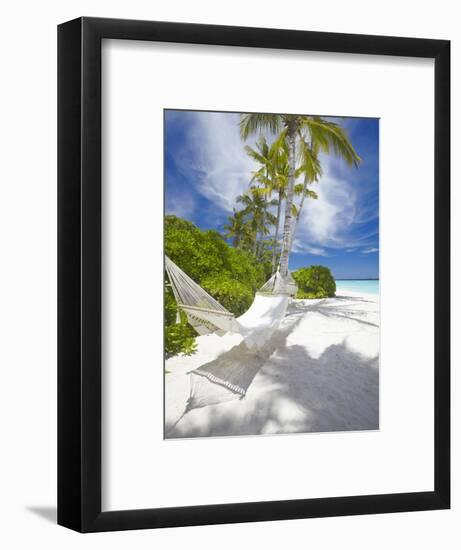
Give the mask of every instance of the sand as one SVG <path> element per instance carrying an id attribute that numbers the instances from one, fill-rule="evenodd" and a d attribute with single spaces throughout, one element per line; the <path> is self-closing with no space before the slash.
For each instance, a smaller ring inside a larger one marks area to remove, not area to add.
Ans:
<path id="1" fill-rule="evenodd" d="M 198 352 L 189 357 L 177 356 L 166 360 L 165 391 L 165 438 L 172 438 L 342 431 L 379 429 L 379 301 L 377 296 L 342 292 L 340 296 L 322 300 L 294 300 L 289 307 L 286 316 L 266 347 L 258 350 L 248 350 L 240 335 L 234 334 L 201 336 L 197 338 Z M 202 377 L 187 373 L 201 366 L 206 369 L 208 364 L 218 372 L 242 371 L 242 386 L 247 390 L 244 397 Z"/>

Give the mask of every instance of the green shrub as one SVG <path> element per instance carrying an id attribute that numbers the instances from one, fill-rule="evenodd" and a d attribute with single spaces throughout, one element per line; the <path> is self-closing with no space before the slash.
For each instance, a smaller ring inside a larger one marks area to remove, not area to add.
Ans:
<path id="1" fill-rule="evenodd" d="M 181 320 L 181 322 L 165 326 L 165 350 L 166 358 L 181 353 L 184 355 L 191 355 L 196 352 L 197 346 L 195 339 L 196 333 L 192 327 L 185 320 Z"/>
<path id="2" fill-rule="evenodd" d="M 229 246 L 219 232 L 212 230 L 203 231 L 189 221 L 173 216 L 166 216 L 164 238 L 166 254 L 190 277 L 232 313 L 240 316 L 251 304 L 256 290 L 262 286 L 267 279 L 270 272 L 270 263 L 256 260 L 250 252 Z M 168 355 L 180 353 L 192 353 L 196 350 L 191 344 L 197 334 L 181 315 L 181 323 L 176 325 L 177 312 L 176 303 L 169 287 L 165 294 L 165 348 Z"/>
<path id="3" fill-rule="evenodd" d="M 190 277 L 197 283 L 202 286 L 202 281 L 214 275 L 226 275 L 232 279 L 240 282 L 256 291 L 266 281 L 266 271 L 269 267 L 263 262 L 258 262 L 250 252 L 229 246 L 218 232 L 213 230 L 202 231 L 190 222 L 170 215 L 165 217 L 165 253 Z"/>
<path id="4" fill-rule="evenodd" d="M 177 314 L 178 310 L 174 296 L 170 288 L 167 279 L 164 286 L 164 300 L 165 322 L 166 325 L 170 325 L 175 323 L 177 319 Z"/>
<path id="5" fill-rule="evenodd" d="M 165 311 L 164 315 L 165 323 L 164 329 L 165 349 L 165 353 L 167 357 L 181 353 L 185 355 L 192 355 L 196 350 L 196 342 L 195 344 L 196 331 L 188 324 L 186 316 L 181 312 L 178 319 L 178 309 L 172 292 L 169 286 L 165 285 Z"/>
<path id="6" fill-rule="evenodd" d="M 237 316 L 243 314 L 250 306 L 253 300 L 254 295 L 251 288 L 236 280 L 231 279 L 227 276 L 222 276 L 214 275 L 203 280 L 202 283 L 203 288 L 217 300 L 222 305 L 232 313 Z"/>
<path id="7" fill-rule="evenodd" d="M 302 268 L 295 272 L 293 276 L 298 286 L 298 290 L 296 298 L 300 299 L 325 298 L 335 296 L 336 288 L 336 284 L 330 269 L 324 266 L 316 265 L 306 268 Z"/>

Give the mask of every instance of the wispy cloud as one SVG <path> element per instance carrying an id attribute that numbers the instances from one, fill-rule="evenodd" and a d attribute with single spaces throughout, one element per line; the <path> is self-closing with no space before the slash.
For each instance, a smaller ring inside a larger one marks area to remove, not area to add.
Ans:
<path id="1" fill-rule="evenodd" d="M 316 255 L 317 256 L 329 256 L 326 250 L 322 248 L 318 247 L 310 246 L 298 239 L 294 239 L 293 245 L 292 252 L 296 253 Z"/>
<path id="2" fill-rule="evenodd" d="M 186 218 L 190 218 L 194 212 L 195 208 L 195 201 L 192 195 L 188 193 L 177 193 L 167 195 L 165 208 L 166 213 L 175 215 L 179 217 Z"/>
<path id="3" fill-rule="evenodd" d="M 191 112 L 184 118 L 185 130 L 187 140 L 184 146 L 174 154 L 176 163 L 181 166 L 183 171 L 188 171 L 188 175 L 193 177 L 197 191 L 225 212 L 232 212 L 237 196 L 245 192 L 248 188 L 251 173 L 256 167 L 253 161 L 246 155 L 239 133 L 239 114 L 232 114 L 197 112 Z"/>
<path id="4" fill-rule="evenodd" d="M 377 225 L 373 222 L 378 217 L 378 202 L 375 184 L 369 186 L 358 178 L 358 170 L 346 167 L 343 162 L 328 155 L 321 158 L 324 173 L 320 181 L 313 187 L 319 196 L 318 200 L 307 199 L 299 222 L 293 252 L 327 256 L 330 249 L 345 249 L 349 252 L 362 251 L 365 255 L 377 251 Z M 236 203 L 236 197 L 247 190 L 252 171 L 256 169 L 256 165 L 246 154 L 239 133 L 239 115 L 226 113 L 180 112 L 171 114 L 185 139 L 171 154 L 180 170 L 198 193 L 207 199 L 215 207 L 217 215 L 224 216 L 231 212 Z M 172 205 L 179 216 L 195 207 L 187 197 L 179 197 Z M 254 145 L 254 140 L 248 143 Z"/>
<path id="5" fill-rule="evenodd" d="M 333 177 L 328 171 L 328 162 L 324 161 L 324 175 L 319 183 L 315 185 L 315 190 L 318 195 L 318 200 L 306 199 L 297 230 L 297 239 L 305 244 L 336 248 L 342 247 L 349 228 L 354 222 L 357 199 L 353 189 L 347 181 Z"/>

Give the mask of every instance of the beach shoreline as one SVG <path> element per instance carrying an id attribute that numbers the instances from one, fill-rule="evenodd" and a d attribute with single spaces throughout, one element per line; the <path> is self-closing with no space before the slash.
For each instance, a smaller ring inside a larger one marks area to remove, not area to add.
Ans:
<path id="1" fill-rule="evenodd" d="M 197 337 L 197 352 L 190 356 L 175 356 L 165 361 L 165 438 L 176 438 L 234 436 L 266 434 L 379 430 L 379 295 L 340 290 L 335 298 L 311 300 L 293 300 L 279 328 L 264 349 L 248 351 L 238 334 L 210 335 Z M 247 376 L 250 380 L 244 397 L 190 371 L 211 363 L 225 374 L 231 364 L 248 365 Z"/>

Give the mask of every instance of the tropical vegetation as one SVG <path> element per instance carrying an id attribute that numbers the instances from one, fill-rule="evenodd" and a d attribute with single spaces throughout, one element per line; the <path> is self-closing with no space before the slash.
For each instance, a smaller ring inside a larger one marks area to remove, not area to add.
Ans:
<path id="1" fill-rule="evenodd" d="M 255 170 L 249 175 L 248 188 L 243 194 L 238 196 L 233 211 L 224 224 L 222 234 L 214 230 L 203 231 L 189 221 L 173 216 L 165 216 L 165 252 L 181 269 L 232 313 L 239 316 L 250 306 L 256 291 L 278 268 L 283 276 L 288 275 L 288 262 L 295 238 L 297 225 L 307 199 L 318 200 L 318 193 L 312 188 L 320 182 L 322 174 L 322 155 L 333 154 L 341 158 L 350 166 L 358 166 L 360 159 L 340 124 L 318 116 L 262 114 L 242 114 L 240 118 L 240 132 L 243 142 L 252 136 L 258 136 L 254 146 L 244 145 L 246 153 L 255 163 Z M 165 278 L 165 338 L 167 355 L 179 353 L 191 354 L 195 351 L 195 332 L 182 313 L 178 312 L 171 289 Z M 297 271 L 293 275 L 299 287 L 297 298 L 322 298 L 335 295 L 335 280 L 327 267 L 311 266 Z"/>
<path id="2" fill-rule="evenodd" d="M 279 261 L 280 273 L 285 277 L 288 273 L 288 260 L 293 243 L 297 225 L 306 197 L 317 198 L 317 194 L 308 186 L 318 181 L 322 173 L 322 169 L 319 157 L 320 152 L 327 154 L 333 153 L 343 159 L 351 166 L 358 166 L 360 159 L 349 140 L 346 132 L 339 124 L 318 116 L 300 115 L 256 114 L 241 114 L 240 127 L 241 136 L 244 141 L 253 135 L 266 133 L 276 136 L 270 148 L 263 138 L 259 138 L 257 150 L 247 147 L 247 151 L 262 167 L 253 175 L 253 179 L 262 184 L 262 192 L 270 196 L 274 191 L 278 196 L 278 213 L 275 224 L 276 228 L 273 246 L 273 269 L 275 269 L 278 244 L 278 226 L 282 201 L 285 199 L 283 235 Z M 295 197 L 298 193 L 301 198 L 299 205 L 295 204 Z M 296 181 L 302 175 L 303 181 Z"/>
<path id="3" fill-rule="evenodd" d="M 336 288 L 336 284 L 333 276 L 329 268 L 319 265 L 314 265 L 309 267 L 300 269 L 293 273 L 293 275 L 298 287 L 296 298 L 301 299 L 325 298 L 335 296 Z"/>
<path id="4" fill-rule="evenodd" d="M 240 315 L 249 308 L 257 290 L 266 280 L 270 274 L 270 262 L 258 261 L 250 251 L 230 246 L 219 232 L 211 230 L 203 231 L 191 222 L 174 216 L 165 216 L 165 252 L 170 258 L 175 263 L 203 288 L 227 309 L 236 315 Z M 195 352 L 195 331 L 187 322 L 185 315 L 178 310 L 168 279 L 165 274 L 165 349 L 167 356 L 182 353 L 189 354 Z"/>

